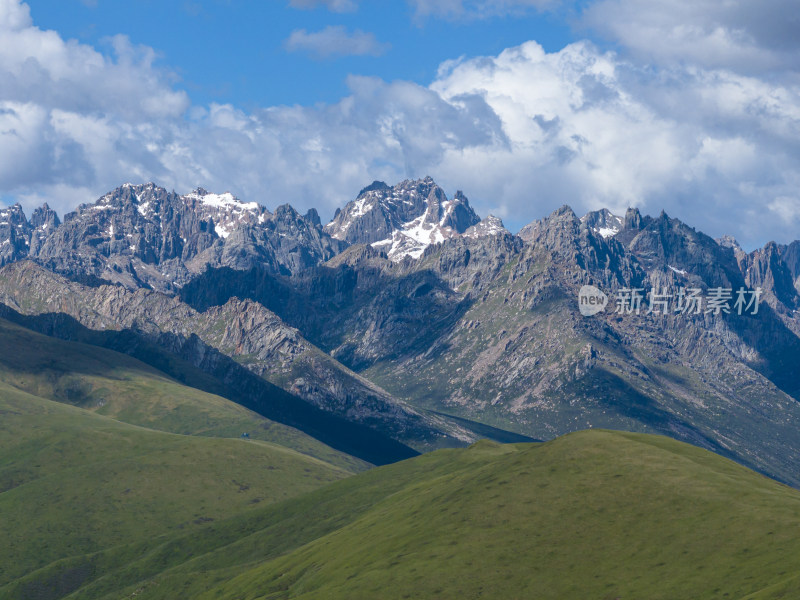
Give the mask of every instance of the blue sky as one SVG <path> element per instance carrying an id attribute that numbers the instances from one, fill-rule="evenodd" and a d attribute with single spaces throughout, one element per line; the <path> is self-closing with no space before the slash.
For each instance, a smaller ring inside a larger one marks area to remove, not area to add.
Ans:
<path id="1" fill-rule="evenodd" d="M 125 182 L 152 181 L 184 193 L 197 186 L 261 202 L 271 209 L 287 201 L 300 210 L 316 206 L 325 219 L 375 178 L 391 182 L 431 175 L 451 194 L 462 188 L 480 214 L 497 213 L 513 231 L 567 203 L 579 214 L 604 206 L 621 213 L 630 205 L 656 215 L 663 209 L 712 235 L 733 234 L 746 247 L 800 238 L 800 35 L 795 0 L 581 0 L 272 0 L 260 3 L 240 0 L 27 0 L 0 0 L 0 200 L 21 202 L 27 211 L 45 200 L 63 213 Z"/>
<path id="2" fill-rule="evenodd" d="M 114 54 L 104 39 L 121 33 L 136 43 L 151 47 L 159 54 L 158 63 L 174 72 L 180 85 L 189 91 L 195 104 L 230 103 L 246 108 L 285 104 L 310 105 L 319 102 L 334 103 L 347 93 L 346 78 L 350 73 L 392 80 L 403 79 L 427 86 L 435 77 L 440 63 L 461 56 L 496 55 L 506 48 L 534 39 L 549 51 L 557 51 L 576 39 L 566 20 L 573 9 L 561 8 L 555 11 L 524 10 L 483 19 L 462 15 L 421 15 L 405 1 L 371 0 L 341 11 L 331 10 L 323 3 L 306 8 L 294 8 L 285 1 L 207 0 L 132 1 L 28 0 L 32 18 L 38 26 L 91 45 L 108 54 Z M 309 49 L 294 49 L 288 44 L 293 32 L 304 31 L 312 35 L 331 27 L 341 28 L 352 37 L 359 31 L 372 36 L 373 44 L 361 50 L 367 54 L 320 54 Z"/>

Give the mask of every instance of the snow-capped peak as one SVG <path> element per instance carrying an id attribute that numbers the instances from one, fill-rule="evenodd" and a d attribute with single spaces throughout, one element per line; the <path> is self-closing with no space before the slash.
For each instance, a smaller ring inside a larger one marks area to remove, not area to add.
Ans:
<path id="1" fill-rule="evenodd" d="M 465 237 L 476 238 L 502 234 L 507 233 L 511 233 L 505 228 L 501 219 L 493 215 L 489 215 L 477 224 L 472 226 L 465 231 L 463 235 Z"/>
<path id="2" fill-rule="evenodd" d="M 269 215 L 267 209 L 255 202 L 246 202 L 242 201 L 229 192 L 218 194 L 209 192 L 202 188 L 197 189 L 181 198 L 204 218 L 211 218 L 214 223 L 214 229 L 219 237 L 226 238 L 242 224 L 262 224 Z"/>
<path id="3" fill-rule="evenodd" d="M 406 180 L 392 187 L 382 182 L 377 181 L 362 190 L 357 198 L 337 213 L 325 229 L 332 237 L 352 243 L 367 243 L 386 251 L 392 260 L 401 260 L 404 256 L 419 257 L 428 246 L 462 234 L 472 226 L 478 224 L 479 219 L 470 206 L 468 200 L 459 190 L 452 199 L 429 177 L 419 180 Z"/>
<path id="4" fill-rule="evenodd" d="M 245 210 L 258 210 L 259 206 L 257 202 L 243 202 L 229 192 L 218 194 L 211 193 L 201 188 L 198 188 L 186 196 L 187 199 L 193 199 L 198 200 L 204 205 L 211 207 L 223 209 L 230 209 L 238 211 Z"/>
<path id="5" fill-rule="evenodd" d="M 604 208 L 599 210 L 590 212 L 583 216 L 580 220 L 588 226 L 594 233 L 599 235 L 604 238 L 614 237 L 624 226 L 624 219 L 611 213 L 608 209 Z"/>
<path id="6" fill-rule="evenodd" d="M 180 196 L 152 183 L 135 185 L 127 183 L 103 196 L 94 205 L 82 205 L 78 211 L 89 219 L 91 214 L 117 215 L 133 206 L 140 217 L 163 228 L 175 211 L 189 211 L 197 216 L 200 221 L 213 222 L 215 232 L 220 237 L 225 238 L 242 225 L 261 225 L 271 216 L 268 210 L 256 202 L 245 202 L 238 199 L 230 191 L 219 194 L 209 192 L 202 188 L 198 188 L 187 194 Z"/>

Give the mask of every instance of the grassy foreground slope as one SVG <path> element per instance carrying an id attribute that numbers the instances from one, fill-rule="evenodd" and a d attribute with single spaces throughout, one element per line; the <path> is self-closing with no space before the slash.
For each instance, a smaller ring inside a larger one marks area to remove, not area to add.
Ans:
<path id="1" fill-rule="evenodd" d="M 58 599 L 157 549 L 172 537 L 202 530 L 219 520 L 254 511 L 267 504 L 288 499 L 347 476 L 351 473 L 295 451 L 266 442 L 177 435 L 136 427 L 81 409 L 39 398 L 0 382 L 0 540 L 0 598 Z"/>
<path id="2" fill-rule="evenodd" d="M 544 444 L 503 446 L 483 441 L 465 450 L 443 450 L 351 477 L 292 501 L 269 506 L 246 521 L 233 520 L 177 543 L 174 553 L 183 545 L 205 545 L 213 535 L 219 546 L 123 590 L 144 599 L 192 598 L 209 599 L 357 599 L 450 598 L 657 599 L 696 598 L 759 599 L 800 597 L 800 493 L 709 452 L 664 437 L 605 431 L 574 433 Z"/>
<path id="3" fill-rule="evenodd" d="M 277 443 L 352 471 L 367 469 L 367 463 L 331 448 L 297 429 L 275 422 L 226 399 L 179 383 L 157 370 L 127 355 L 92 345 L 61 340 L 31 331 L 0 318 L 0 381 L 39 397 L 71 404 L 128 423 L 167 432 L 210 437 L 238 437 L 246 431 L 252 439 Z"/>

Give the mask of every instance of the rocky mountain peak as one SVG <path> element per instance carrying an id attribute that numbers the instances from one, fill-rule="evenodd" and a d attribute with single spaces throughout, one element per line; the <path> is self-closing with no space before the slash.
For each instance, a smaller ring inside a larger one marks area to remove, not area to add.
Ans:
<path id="1" fill-rule="evenodd" d="M 257 264 L 281 273 L 290 273 L 316 264 L 333 256 L 342 249 L 341 243 L 332 241 L 322 230 L 316 212 L 310 212 L 307 220 L 288 205 L 279 208 L 274 216 L 260 203 L 243 201 L 229 192 L 217 194 L 200 187 L 185 195 L 179 195 L 153 183 L 137 184 L 127 183 L 104 195 L 92 204 L 82 204 L 59 225 L 58 217 L 48 206 L 38 209 L 31 222 L 37 226 L 32 239 L 30 256 L 57 272 L 69 274 L 87 282 L 100 280 L 132 287 L 150 287 L 172 293 L 210 265 L 249 268 Z M 21 252 L 17 250 L 9 255 L 18 259 Z"/>
<path id="2" fill-rule="evenodd" d="M 800 241 L 794 241 L 787 246 L 781 248 L 781 257 L 795 280 L 795 287 L 800 294 Z"/>
<path id="3" fill-rule="evenodd" d="M 321 227 L 321 220 L 317 210 L 314 208 L 310 208 L 304 216 L 303 218 L 312 225 L 316 227 Z"/>
<path id="4" fill-rule="evenodd" d="M 505 228 L 501 219 L 493 215 L 489 215 L 477 224 L 471 226 L 464 231 L 463 236 L 469 238 L 477 238 L 495 235 L 510 234 L 510 232 Z"/>
<path id="5" fill-rule="evenodd" d="M 16 225 L 27 221 L 22 206 L 17 202 L 11 206 L 0 210 L 0 221 L 12 223 Z"/>
<path id="6" fill-rule="evenodd" d="M 642 216 L 638 208 L 633 207 L 627 209 L 624 219 L 623 228 L 629 230 L 638 230 L 642 228 L 643 220 Z"/>
<path id="7" fill-rule="evenodd" d="M 46 203 L 34 210 L 30 222 L 26 217 L 22 207 L 18 202 L 11 206 L 0 210 L 0 264 L 5 264 L 16 261 L 31 255 L 35 255 L 43 239 L 57 228 L 60 224 L 60 220 L 55 212 Z"/>
<path id="8" fill-rule="evenodd" d="M 532 243 L 540 244 L 559 251 L 565 244 L 569 245 L 580 236 L 580 221 L 569 206 L 563 205 L 542 220 L 534 223 L 530 231 L 529 238 Z"/>
<path id="9" fill-rule="evenodd" d="M 768 302 L 772 297 L 788 309 L 795 310 L 800 304 L 800 297 L 796 288 L 792 272 L 782 257 L 781 248 L 774 242 L 769 242 L 762 248 L 754 251 L 747 255 L 741 263 L 741 266 L 747 285 L 754 288 L 759 287 L 766 292 Z"/>
<path id="10" fill-rule="evenodd" d="M 608 209 L 604 208 L 599 210 L 589 212 L 581 218 L 581 222 L 596 234 L 604 238 L 611 237 L 617 234 L 624 226 L 624 219 L 611 213 Z"/>
<path id="11" fill-rule="evenodd" d="M 716 240 L 719 245 L 723 247 L 730 248 L 734 250 L 743 250 L 738 242 L 733 236 L 725 234 Z"/>
<path id="12" fill-rule="evenodd" d="M 723 247 L 713 239 L 663 212 L 656 218 L 642 217 L 637 209 L 630 209 L 626 215 L 626 227 L 614 238 L 623 244 L 649 274 L 653 285 L 662 284 L 659 273 L 666 273 L 671 277 L 680 276 L 681 280 L 711 287 L 737 288 L 744 284 L 741 271 L 733 253 L 727 248 Z"/>
<path id="13" fill-rule="evenodd" d="M 261 224 L 271 216 L 267 209 L 256 202 L 245 202 L 239 199 L 229 192 L 218 194 L 208 192 L 201 187 L 181 198 L 203 220 L 213 220 L 215 233 L 221 238 L 225 238 L 234 230 L 242 226 Z"/>
<path id="14" fill-rule="evenodd" d="M 613 236 L 619 241 L 627 246 L 639 233 L 643 229 L 653 220 L 650 216 L 643 217 L 638 208 L 633 207 L 629 207 L 622 221 L 622 228 Z"/>
<path id="15" fill-rule="evenodd" d="M 343 210 L 338 211 L 331 222 L 325 226 L 325 231 L 334 238 L 354 244 L 371 244 L 384 251 L 394 260 L 400 260 L 407 255 L 417 259 L 428 246 L 462 234 L 480 221 L 462 192 L 457 192 L 453 199 L 449 199 L 443 189 L 429 176 L 419 180 L 406 180 L 392 187 L 382 182 L 376 181 L 362 190 L 356 199 L 347 204 Z"/>
<path id="16" fill-rule="evenodd" d="M 297 224 L 298 222 L 305 221 L 301 215 L 289 204 L 284 204 L 277 207 L 274 214 L 274 220 L 279 224 L 290 227 Z"/>
<path id="17" fill-rule="evenodd" d="M 732 236 L 726 234 L 715 240 L 720 247 L 728 249 L 732 251 L 735 258 L 741 269 L 746 267 L 744 264 L 746 261 L 747 254 L 741 247 L 736 239 Z"/>
<path id="18" fill-rule="evenodd" d="M 549 229 L 556 223 L 569 223 L 569 228 L 574 229 L 577 233 L 577 225 L 579 222 L 573 210 L 567 205 L 563 205 L 552 212 L 549 216 L 539 220 L 535 220 L 522 228 L 517 235 L 526 242 L 533 243 L 537 241 L 541 241 L 540 236 Z"/>
<path id="19" fill-rule="evenodd" d="M 46 229 L 58 227 L 61 222 L 56 212 L 47 205 L 49 204 L 45 203 L 33 211 L 30 222 L 31 226 L 37 229 L 42 228 Z"/>
<path id="20" fill-rule="evenodd" d="M 0 210 L 0 256 L 0 266 L 13 262 L 28 255 L 29 249 L 31 232 L 32 228 L 28 221 L 20 204 L 16 203 L 11 206 Z"/>
<path id="21" fill-rule="evenodd" d="M 45 239 L 60 226 L 61 222 L 56 212 L 47 205 L 49 204 L 45 203 L 33 211 L 30 221 L 32 230 L 30 240 L 30 255 L 36 255 Z"/>
<path id="22" fill-rule="evenodd" d="M 577 218 L 574 212 L 570 206 L 566 205 L 562 205 L 562 206 L 555 210 L 550 214 L 548 218 L 550 221 L 561 220 L 566 219 L 571 221 Z"/>
<path id="23" fill-rule="evenodd" d="M 370 185 L 365 187 L 359 192 L 358 197 L 362 196 L 368 192 L 372 191 L 389 190 L 392 188 L 382 181 L 375 180 Z"/>

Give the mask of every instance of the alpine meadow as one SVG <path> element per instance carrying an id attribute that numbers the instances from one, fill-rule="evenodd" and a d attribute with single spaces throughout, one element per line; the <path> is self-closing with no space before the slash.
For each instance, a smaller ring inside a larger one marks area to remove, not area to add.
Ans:
<path id="1" fill-rule="evenodd" d="M 800 25 L 792 2 L 656 0 L 388 0 L 219 1 L 0 0 L 0 547 L 0 598 L 12 600 L 772 600 L 800 598 Z"/>

